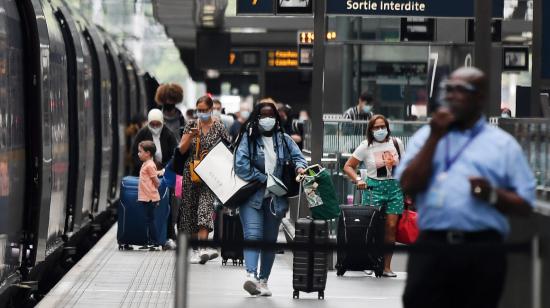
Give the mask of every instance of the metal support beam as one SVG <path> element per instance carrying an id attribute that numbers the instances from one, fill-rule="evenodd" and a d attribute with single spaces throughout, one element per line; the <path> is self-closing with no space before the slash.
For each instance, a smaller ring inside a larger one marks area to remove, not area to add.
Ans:
<path id="1" fill-rule="evenodd" d="M 543 21 L 542 19 L 543 15 L 543 0 L 533 0 L 533 14 L 532 31 L 533 35 L 532 42 L 532 76 L 530 106 L 530 117 L 538 117 L 542 116 L 541 109 L 541 100 L 540 96 L 542 83 L 542 57 L 543 31 L 550 31 L 550 30 L 544 29 L 542 25 Z M 516 103 L 522 103 L 521 101 Z"/>
<path id="2" fill-rule="evenodd" d="M 180 234 L 178 238 L 177 250 L 176 259 L 176 271 L 175 304 L 175 308 L 186 308 L 188 303 L 188 262 L 188 254 L 189 248 L 188 242 L 189 240 L 186 234 Z"/>
<path id="3" fill-rule="evenodd" d="M 495 111 L 493 110 L 491 102 L 492 102 L 490 93 L 491 85 L 491 61 L 486 60 L 491 56 L 492 39 L 491 34 L 492 6 L 492 1 L 482 0 L 475 0 L 475 30 L 474 65 L 485 73 L 489 77 L 488 80 L 488 96 L 486 99 L 486 103 L 484 107 L 484 113 L 488 116 L 495 115 Z"/>
<path id="4" fill-rule="evenodd" d="M 311 164 L 320 164 L 323 154 L 323 149 L 324 129 L 323 125 L 324 95 L 324 76 L 325 54 L 325 48 L 326 26 L 327 21 L 325 13 L 326 11 L 326 0 L 316 0 L 314 4 L 314 39 L 313 62 L 313 70 L 312 91 L 310 107 L 312 131 L 311 142 Z"/>

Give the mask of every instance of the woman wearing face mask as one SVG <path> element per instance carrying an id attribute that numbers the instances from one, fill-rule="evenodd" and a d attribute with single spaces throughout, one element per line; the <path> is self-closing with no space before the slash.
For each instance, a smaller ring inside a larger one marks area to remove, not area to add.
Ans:
<path id="1" fill-rule="evenodd" d="M 391 133 L 388 120 L 383 115 L 374 115 L 367 125 L 367 140 L 363 141 L 346 163 L 343 170 L 356 186 L 360 190 L 365 190 L 368 186 L 371 190 L 363 194 L 362 204 L 378 206 L 386 205 L 386 215 L 387 213 L 385 243 L 392 245 L 395 243 L 396 228 L 399 215 L 402 214 L 404 201 L 402 192 L 399 184 L 397 180 L 393 178 L 393 173 L 397 166 L 401 157 L 404 153 L 404 147 L 402 141 L 398 138 L 391 137 Z M 391 264 L 392 252 L 385 254 L 383 277 L 396 277 L 396 275 L 391 269 Z M 357 169 L 361 162 L 365 163 L 367 170 L 367 178 L 365 179 L 357 175 Z"/>
<path id="2" fill-rule="evenodd" d="M 159 86 L 157 89 L 155 96 L 155 101 L 162 109 L 164 120 L 164 125 L 170 129 L 176 136 L 176 138 L 181 138 L 182 131 L 185 126 L 185 119 L 181 111 L 175 105 L 182 102 L 184 93 L 182 87 L 174 83 L 167 83 Z"/>
<path id="3" fill-rule="evenodd" d="M 307 165 L 306 161 L 301 152 L 290 136 L 282 131 L 280 119 L 275 104 L 263 102 L 256 105 L 248 120 L 243 124 L 235 145 L 234 169 L 237 175 L 247 181 L 258 181 L 266 185 L 268 173 L 280 179 L 282 178 L 284 162 L 293 161 L 297 173 L 303 173 Z M 279 226 L 288 209 L 288 201 L 286 197 L 278 197 L 269 192 L 265 185 L 252 194 L 249 198 L 239 209 L 245 239 L 275 243 L 279 232 Z M 244 249 L 245 268 L 247 273 L 243 288 L 252 295 L 271 296 L 271 292 L 268 288 L 267 284 L 275 257 L 275 252 L 256 249 Z M 258 273 L 258 264 L 261 260 L 260 270 Z"/>
<path id="4" fill-rule="evenodd" d="M 148 118 L 147 125 L 140 129 L 136 136 L 135 140 L 132 147 L 132 153 L 134 165 L 133 168 L 132 175 L 139 176 L 139 173 L 142 163 L 137 154 L 138 152 L 138 146 L 141 141 L 149 140 L 154 142 L 157 150 L 155 154 L 155 161 L 161 164 L 159 168 L 164 168 L 172 156 L 172 154 L 177 145 L 177 141 L 175 135 L 164 124 L 164 118 L 162 112 L 158 109 L 152 109 L 148 114 Z"/>
<path id="5" fill-rule="evenodd" d="M 212 119 L 213 100 L 208 96 L 204 96 L 199 98 L 196 104 L 197 117 L 197 121 L 191 121 L 185 126 L 179 146 L 179 150 L 182 155 L 188 153 L 183 173 L 183 181 L 180 217 L 178 225 L 179 229 L 188 234 L 201 240 L 207 240 L 209 233 L 213 231 L 213 204 L 215 200 L 215 196 L 205 183 L 192 183 L 189 165 L 195 158 L 196 149 L 199 148 L 199 153 L 206 151 L 208 152 L 222 140 L 229 141 L 229 136 L 223 124 Z M 204 264 L 208 261 L 218 256 L 217 250 L 202 248 L 198 250 L 193 248 L 190 260 L 192 264 Z"/>

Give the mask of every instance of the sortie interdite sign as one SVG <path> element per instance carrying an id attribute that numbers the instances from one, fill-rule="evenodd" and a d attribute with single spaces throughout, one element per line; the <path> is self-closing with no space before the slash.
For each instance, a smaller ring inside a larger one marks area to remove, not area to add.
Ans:
<path id="1" fill-rule="evenodd" d="M 473 18 L 475 15 L 474 8 L 476 0 L 418 0 L 414 1 L 406 0 L 327 0 L 327 14 L 334 15 L 362 15 L 385 16 L 399 16 L 442 17 Z M 493 18 L 503 18 L 503 12 L 504 0 L 493 0 Z"/>

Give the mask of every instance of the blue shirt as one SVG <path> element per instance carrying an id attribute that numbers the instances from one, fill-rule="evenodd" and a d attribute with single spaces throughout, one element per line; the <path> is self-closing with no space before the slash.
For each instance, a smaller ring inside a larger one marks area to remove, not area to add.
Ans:
<path id="1" fill-rule="evenodd" d="M 472 196 L 469 177 L 482 177 L 488 180 L 493 187 L 507 189 L 516 193 L 532 206 L 534 206 L 536 181 L 520 146 L 512 136 L 499 128 L 489 126 L 483 116 L 472 129 L 462 131 L 454 129 L 448 132 L 438 143 L 433 159 L 433 174 L 429 181 L 426 191 L 416 194 L 416 201 L 418 212 L 418 225 L 420 230 L 449 230 L 472 231 L 495 230 L 506 236 L 509 232 L 509 224 L 505 216 L 493 206 Z M 424 126 L 412 138 L 407 146 L 407 150 L 396 172 L 396 178 L 400 179 L 403 172 L 425 144 L 430 134 L 430 126 Z M 448 158 L 454 158 L 477 130 L 479 132 L 457 158 L 445 174 Z"/>

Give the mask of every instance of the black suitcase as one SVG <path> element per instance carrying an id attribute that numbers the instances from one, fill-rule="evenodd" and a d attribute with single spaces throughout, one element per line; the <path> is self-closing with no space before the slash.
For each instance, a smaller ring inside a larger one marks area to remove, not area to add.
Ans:
<path id="1" fill-rule="evenodd" d="M 377 278 L 383 275 L 384 263 L 384 256 L 383 249 L 385 234 L 385 224 L 386 218 L 385 211 L 385 207 L 365 206 L 357 206 L 341 205 L 341 214 L 338 221 L 337 238 L 338 245 L 350 245 L 360 250 L 347 251 L 346 249 L 337 249 L 337 261 L 336 266 L 337 272 L 337 276 L 343 276 L 346 271 L 354 271 L 373 270 Z"/>
<path id="2" fill-rule="evenodd" d="M 326 286 L 328 266 L 328 256 L 326 251 L 294 251 L 293 262 L 293 298 L 298 300 L 300 291 L 309 293 L 314 292 L 318 292 L 318 299 L 324 299 L 324 291 Z M 327 221 L 321 220 L 314 220 L 307 218 L 299 218 L 295 225 L 295 236 L 294 241 L 297 243 L 309 243 L 325 244 L 329 241 L 328 225 Z"/>
<path id="3" fill-rule="evenodd" d="M 237 211 L 223 209 L 217 213 L 218 226 L 218 230 L 221 230 L 218 235 L 222 242 L 227 241 L 242 241 L 244 238 L 242 224 L 239 215 Z M 230 248 L 222 247 L 221 249 L 222 265 L 227 265 L 228 260 L 232 260 L 233 265 L 243 265 L 244 256 L 242 248 Z"/>

